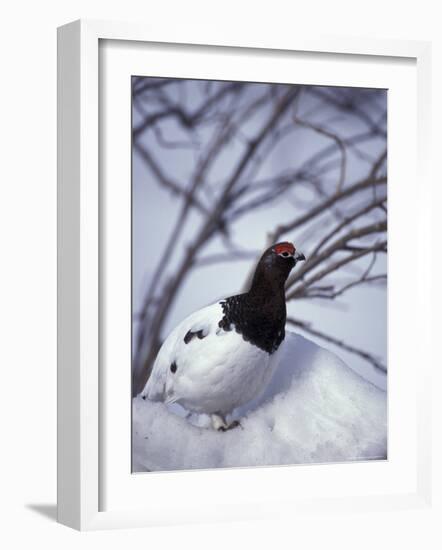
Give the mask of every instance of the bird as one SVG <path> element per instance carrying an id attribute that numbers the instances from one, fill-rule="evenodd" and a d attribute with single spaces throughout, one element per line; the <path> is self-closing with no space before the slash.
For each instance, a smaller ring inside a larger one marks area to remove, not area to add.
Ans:
<path id="1" fill-rule="evenodd" d="M 244 405 L 262 394 L 278 365 L 281 345 L 285 337 L 286 312 L 285 283 L 291 271 L 299 261 L 304 261 L 306 257 L 289 242 L 279 242 L 265 250 L 256 266 L 249 290 L 244 293 L 228 297 L 195 312 L 180 322 L 164 341 L 157 355 L 149 378 L 141 394 L 142 398 L 167 404 L 178 403 L 190 414 L 194 413 L 209 415 L 213 430 L 225 431 L 241 425 L 237 419 L 228 423 L 227 418 L 237 408 Z"/>

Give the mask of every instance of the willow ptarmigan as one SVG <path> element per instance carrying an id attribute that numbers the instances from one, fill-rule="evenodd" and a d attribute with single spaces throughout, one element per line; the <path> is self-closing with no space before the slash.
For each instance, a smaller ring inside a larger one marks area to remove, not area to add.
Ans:
<path id="1" fill-rule="evenodd" d="M 237 421 L 228 424 L 225 417 L 236 408 L 250 401 L 261 394 L 267 385 L 278 363 L 278 350 L 285 337 L 286 307 L 284 286 L 289 273 L 298 261 L 305 260 L 304 254 L 297 252 L 292 243 L 284 242 L 273 245 L 265 251 L 256 268 L 250 290 L 243 294 L 232 296 L 195 312 L 182 321 L 165 340 L 158 354 L 149 379 L 141 395 L 149 400 L 180 404 L 190 412 L 210 414 L 214 429 L 225 430 L 238 425 Z"/>

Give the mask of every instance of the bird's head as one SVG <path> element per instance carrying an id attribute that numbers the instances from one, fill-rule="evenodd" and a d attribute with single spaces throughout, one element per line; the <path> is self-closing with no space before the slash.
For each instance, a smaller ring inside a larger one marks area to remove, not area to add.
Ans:
<path id="1" fill-rule="evenodd" d="M 306 260 L 304 254 L 296 250 L 295 246 L 289 242 L 281 242 L 275 244 L 267 249 L 260 260 L 265 264 L 279 269 L 283 271 L 287 271 L 287 275 L 297 263 L 297 262 Z"/>
<path id="2" fill-rule="evenodd" d="M 304 254 L 296 250 L 295 246 L 289 242 L 281 242 L 273 245 L 266 250 L 259 261 L 252 286 L 261 284 L 264 279 L 279 286 L 284 284 L 291 271 L 297 262 L 306 260 Z"/>

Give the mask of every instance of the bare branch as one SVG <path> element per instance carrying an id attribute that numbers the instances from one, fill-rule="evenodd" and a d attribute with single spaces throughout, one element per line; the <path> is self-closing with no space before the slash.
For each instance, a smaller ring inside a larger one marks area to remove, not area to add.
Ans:
<path id="1" fill-rule="evenodd" d="M 335 272 L 346 264 L 361 258 L 372 252 L 386 250 L 387 242 L 383 241 L 372 246 L 365 248 L 329 265 L 311 277 L 298 287 L 288 294 L 287 300 L 300 297 L 304 295 L 308 287 L 312 286 L 315 283 L 331 273 Z"/>
<path id="2" fill-rule="evenodd" d="M 386 232 L 387 228 L 387 221 L 382 221 L 366 226 L 351 230 L 334 242 L 321 252 L 312 255 L 304 264 L 301 269 L 297 270 L 293 276 L 288 281 L 286 287 L 289 288 L 298 281 L 303 278 L 306 274 L 332 256 L 336 252 L 344 250 L 348 250 L 348 242 L 352 240 L 364 237 L 373 234 Z M 366 246 L 360 249 L 357 249 L 357 253 L 368 249 Z"/>
<path id="3" fill-rule="evenodd" d="M 387 149 L 385 149 L 378 158 L 373 165 L 369 175 L 369 178 L 373 178 L 377 176 L 380 169 L 386 160 L 387 158 Z"/>
<path id="4" fill-rule="evenodd" d="M 322 135 L 333 140 L 337 145 L 341 153 L 340 174 L 337 184 L 336 189 L 336 193 L 340 192 L 344 184 L 346 172 L 347 157 L 346 156 L 346 148 L 343 142 L 337 134 L 323 128 L 307 121 L 303 120 L 296 116 L 294 116 L 293 119 L 295 124 L 297 124 L 313 130 L 317 133 Z"/>
<path id="5" fill-rule="evenodd" d="M 381 199 L 377 201 L 367 205 L 353 213 L 351 216 L 344 218 L 344 220 L 334 228 L 320 241 L 311 254 L 311 256 L 315 256 L 322 247 L 334 236 L 339 233 L 342 229 L 356 220 L 360 219 L 366 214 L 377 207 L 382 206 L 386 199 Z"/>
<path id="6" fill-rule="evenodd" d="M 385 184 L 387 180 L 386 176 L 378 179 L 366 179 L 356 183 L 344 189 L 341 193 L 333 195 L 304 214 L 303 214 L 290 223 L 278 226 L 272 234 L 272 240 L 276 241 L 284 234 L 295 229 L 304 223 L 313 219 L 317 216 L 325 211 L 338 202 L 343 200 L 356 193 L 374 186 Z"/>
<path id="7" fill-rule="evenodd" d="M 193 113 L 187 113 L 182 107 L 168 103 L 166 109 L 152 114 L 146 117 L 138 126 L 134 127 L 132 134 L 134 140 L 148 128 L 162 119 L 170 117 L 175 117 L 184 127 L 189 129 L 205 116 L 212 106 L 218 102 L 225 95 L 239 91 L 244 85 L 239 82 L 233 82 L 219 89 L 216 93 L 211 96 Z"/>
<path id="8" fill-rule="evenodd" d="M 180 186 L 179 184 L 164 174 L 158 163 L 154 159 L 150 152 L 138 143 L 134 143 L 133 146 L 156 178 L 156 179 L 162 186 L 170 191 L 175 195 L 179 195 L 183 196 L 202 213 L 207 213 L 205 206 L 200 202 L 196 196 Z"/>
<path id="9" fill-rule="evenodd" d="M 325 287 L 312 287 L 306 291 L 305 297 L 312 298 L 321 298 L 331 300 L 336 298 L 340 296 L 345 292 L 351 288 L 364 284 L 382 281 L 387 281 L 387 274 L 383 274 L 370 277 L 365 276 L 360 279 L 351 282 L 337 290 L 334 290 L 334 286 L 332 285 Z"/>

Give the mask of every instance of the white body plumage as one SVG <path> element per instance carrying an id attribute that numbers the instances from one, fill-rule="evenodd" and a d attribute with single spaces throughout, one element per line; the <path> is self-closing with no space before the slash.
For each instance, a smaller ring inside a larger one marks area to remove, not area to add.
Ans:
<path id="1" fill-rule="evenodd" d="M 181 322 L 165 340 L 158 354 L 149 379 L 142 393 L 143 397 L 167 403 L 179 403 L 189 411 L 213 415 L 214 427 L 222 427 L 225 423 L 224 416 L 263 393 L 278 363 L 279 350 L 271 354 L 246 341 L 233 329 L 227 332 L 217 326 L 223 315 L 221 303 L 215 303 L 194 313 Z M 184 338 L 189 331 L 200 334 L 186 343 Z"/>

